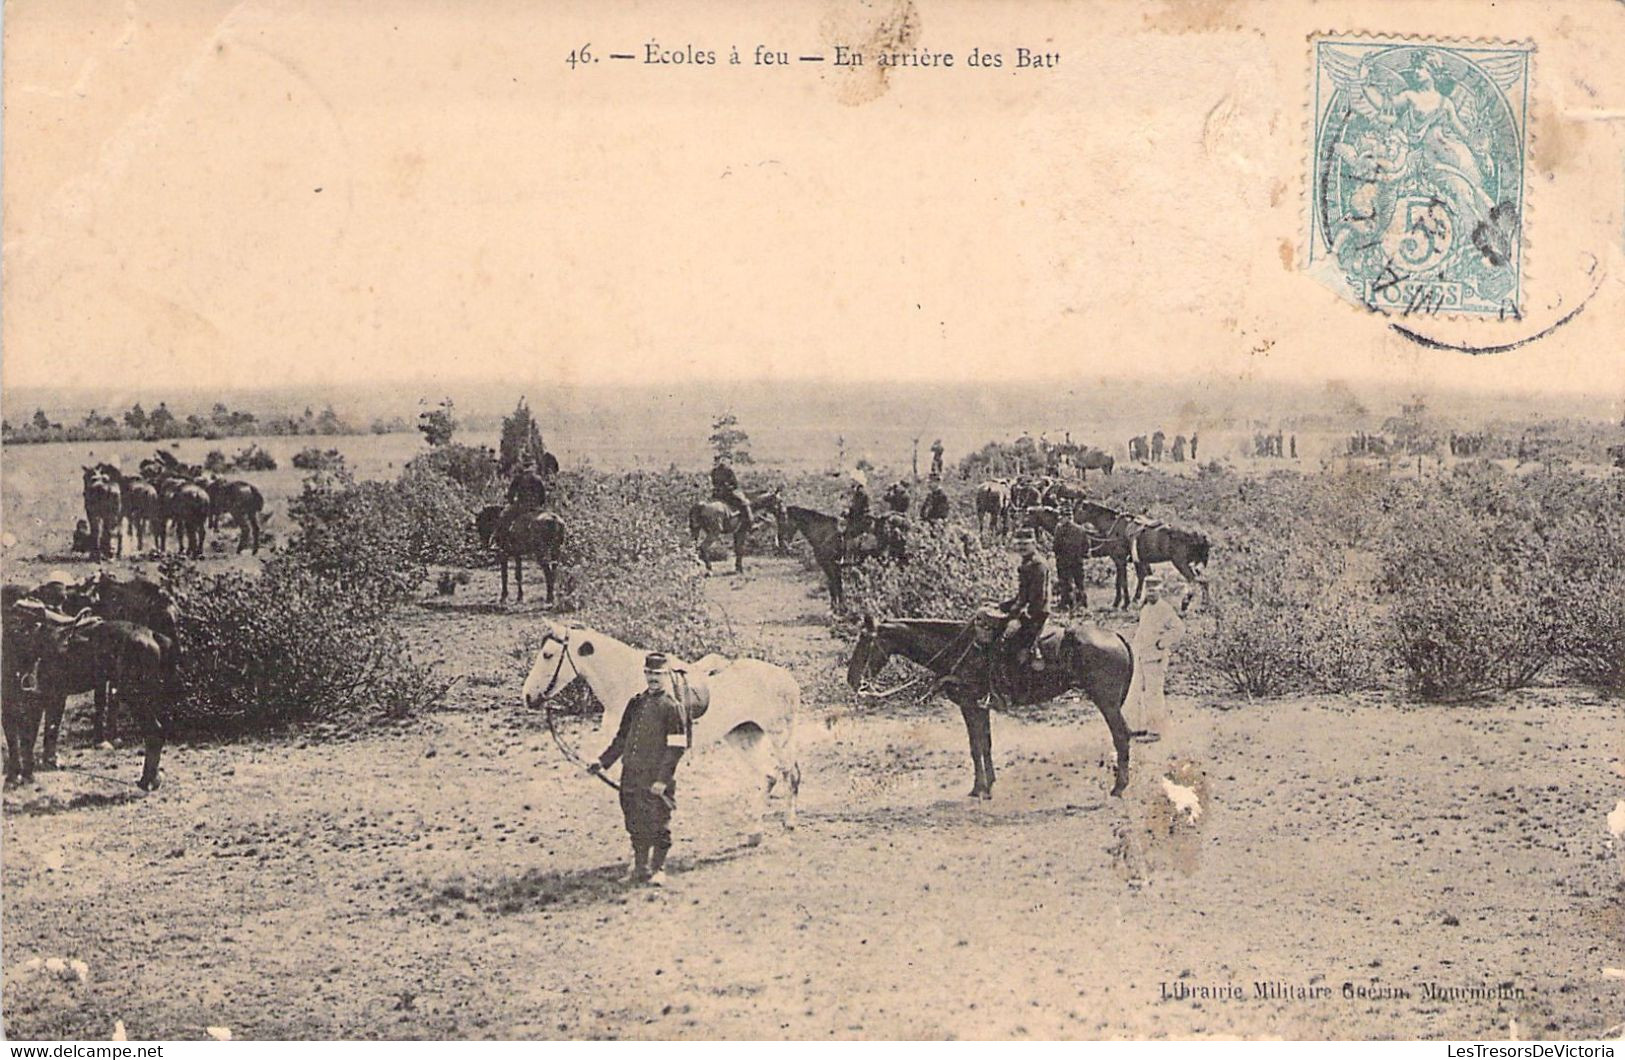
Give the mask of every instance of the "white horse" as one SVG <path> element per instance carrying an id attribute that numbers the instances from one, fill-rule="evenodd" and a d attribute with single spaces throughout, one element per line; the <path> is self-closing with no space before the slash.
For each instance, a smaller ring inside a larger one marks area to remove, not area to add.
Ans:
<path id="1" fill-rule="evenodd" d="M 796 751 L 795 723 L 800 704 L 800 688 L 789 672 L 779 666 L 753 659 L 730 660 L 710 654 L 692 665 L 671 657 L 673 671 L 685 671 L 693 688 L 709 692 L 709 708 L 692 723 L 693 746 L 724 742 L 738 753 L 747 771 L 758 823 L 766 816 L 769 796 L 782 779 L 788 792 L 784 827 L 794 829 L 800 774 Z M 604 709 L 597 752 L 614 737 L 628 702 L 647 688 L 643 668 L 646 652 L 590 628 L 547 622 L 545 638 L 523 687 L 523 702 L 532 709 L 540 708 L 578 677 L 586 681 Z M 752 842 L 761 840 L 759 830 L 751 835 Z"/>

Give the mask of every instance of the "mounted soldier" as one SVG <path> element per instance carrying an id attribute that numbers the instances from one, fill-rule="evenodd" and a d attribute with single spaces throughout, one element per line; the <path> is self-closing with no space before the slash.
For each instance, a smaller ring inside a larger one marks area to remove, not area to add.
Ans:
<path id="1" fill-rule="evenodd" d="M 1048 566 L 1037 553 L 1035 531 L 1025 527 L 1015 531 L 1012 544 L 1022 558 L 1018 570 L 1018 584 L 1015 596 L 995 606 L 1007 624 L 1012 620 L 1017 624 L 1014 630 L 1007 629 L 994 643 L 990 671 L 990 693 L 999 706 L 1007 706 L 1011 696 L 1010 692 L 1016 670 L 1024 664 L 1040 670 L 1044 664 L 1037 651 L 1037 642 L 1049 615 L 1050 572 Z"/>
<path id="2" fill-rule="evenodd" d="M 508 503 L 502 514 L 500 527 L 505 530 L 522 514 L 540 511 L 547 501 L 547 484 L 534 459 L 527 457 L 519 469 L 512 477 L 506 496 Z"/>
<path id="3" fill-rule="evenodd" d="M 742 525 L 748 529 L 754 523 L 751 502 L 741 487 L 735 471 L 724 457 L 718 456 L 711 472 L 712 497 L 734 509 L 743 521 Z"/>
<path id="4" fill-rule="evenodd" d="M 911 502 L 910 492 L 907 483 L 899 479 L 888 487 L 883 496 L 885 502 L 889 510 L 901 514 L 906 514 Z"/>

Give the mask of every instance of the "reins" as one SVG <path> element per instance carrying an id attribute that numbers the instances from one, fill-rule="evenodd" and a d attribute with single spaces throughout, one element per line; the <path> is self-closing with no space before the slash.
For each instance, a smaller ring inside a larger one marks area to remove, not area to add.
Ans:
<path id="1" fill-rule="evenodd" d="M 929 697 L 946 678 L 955 672 L 964 658 L 975 644 L 974 636 L 966 638 L 966 634 L 974 633 L 975 621 L 973 617 L 953 638 L 921 665 L 928 671 L 889 689 L 878 691 L 862 686 L 856 691 L 859 696 L 871 698 L 887 698 L 925 680 L 927 676 L 937 678 L 918 699 L 922 700 Z M 931 665 L 940 659 L 963 638 L 967 639 L 964 648 L 942 674 L 931 672 Z"/>
<path id="2" fill-rule="evenodd" d="M 567 761 L 585 770 L 613 789 L 620 791 L 620 785 L 603 773 L 588 770 L 588 763 L 571 747 L 566 743 L 556 729 L 552 704 L 552 693 L 543 697 L 545 719 L 548 730 L 553 740 Z M 549 633 L 548 638 L 558 640 L 561 646 L 560 658 L 547 687 L 554 690 L 567 658 L 575 676 L 584 678 L 572 658 L 567 637 L 561 639 Z"/>

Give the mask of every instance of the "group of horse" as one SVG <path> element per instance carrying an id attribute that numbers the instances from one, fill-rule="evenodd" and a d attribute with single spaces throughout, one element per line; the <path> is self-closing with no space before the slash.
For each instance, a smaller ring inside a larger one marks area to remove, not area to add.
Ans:
<path id="1" fill-rule="evenodd" d="M 181 551 L 195 558 L 203 555 L 206 530 L 217 529 L 223 516 L 239 525 L 238 551 L 259 551 L 264 497 L 253 483 L 225 478 L 195 465 L 184 464 L 160 449 L 156 457 L 141 462 L 139 475 L 126 475 L 117 465 L 104 462 L 82 468 L 83 501 L 92 559 L 122 556 L 126 526 L 135 537 L 137 550 L 146 551 L 146 537 L 151 534 L 156 551 L 167 551 L 169 529 L 173 528 Z"/>
<path id="2" fill-rule="evenodd" d="M 0 704 L 6 746 L 5 783 L 32 782 L 36 766 L 34 747 L 44 723 L 44 748 L 38 766 L 58 769 L 57 744 L 67 696 L 87 692 L 95 693 L 94 741 L 106 740 L 115 706 L 127 708 L 141 725 L 145 754 L 139 787 L 150 792 L 159 786 L 159 759 L 170 728 L 169 713 L 179 658 L 178 613 L 171 599 L 155 584 L 139 577 L 124 582 L 105 571 L 75 584 L 56 580 L 34 588 L 6 584 L 0 606 L 1 653 Z"/>

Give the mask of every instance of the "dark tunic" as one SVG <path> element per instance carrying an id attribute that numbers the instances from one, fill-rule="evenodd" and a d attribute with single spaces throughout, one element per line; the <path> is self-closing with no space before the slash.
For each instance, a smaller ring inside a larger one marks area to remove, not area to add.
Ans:
<path id="1" fill-rule="evenodd" d="M 711 470 L 711 479 L 714 495 L 720 497 L 740 492 L 741 488 L 735 472 L 728 464 L 718 464 Z"/>
<path id="2" fill-rule="evenodd" d="M 1030 648 L 1041 632 L 1049 613 L 1049 568 L 1043 560 L 1035 554 L 1024 558 L 1018 569 L 1018 588 L 1015 597 L 1001 604 L 1001 610 L 1018 621 L 1018 629 L 1009 637 L 1009 648 L 1013 652 Z"/>
<path id="3" fill-rule="evenodd" d="M 870 513 L 870 500 L 865 488 L 860 485 L 855 488 L 848 507 L 846 515 L 848 526 L 854 530 L 861 529 L 866 526 Z"/>
<path id="4" fill-rule="evenodd" d="M 533 471 L 522 471 L 513 477 L 506 498 L 514 508 L 540 509 L 546 502 L 546 481 L 541 475 Z"/>
<path id="5" fill-rule="evenodd" d="M 675 770 L 686 746 L 685 727 L 679 704 L 665 692 L 644 691 L 629 701 L 614 739 L 598 760 L 606 770 L 618 760 L 622 762 L 620 800 L 627 830 L 634 841 L 646 841 L 658 846 L 670 846 L 669 827 L 671 808 L 667 801 L 675 798 Z M 666 801 L 654 794 L 649 788 L 657 781 L 666 783 Z"/>
<path id="6" fill-rule="evenodd" d="M 931 490 L 923 504 L 921 512 L 923 520 L 931 521 L 946 519 L 949 514 L 949 500 L 945 493 L 939 486 Z"/>

